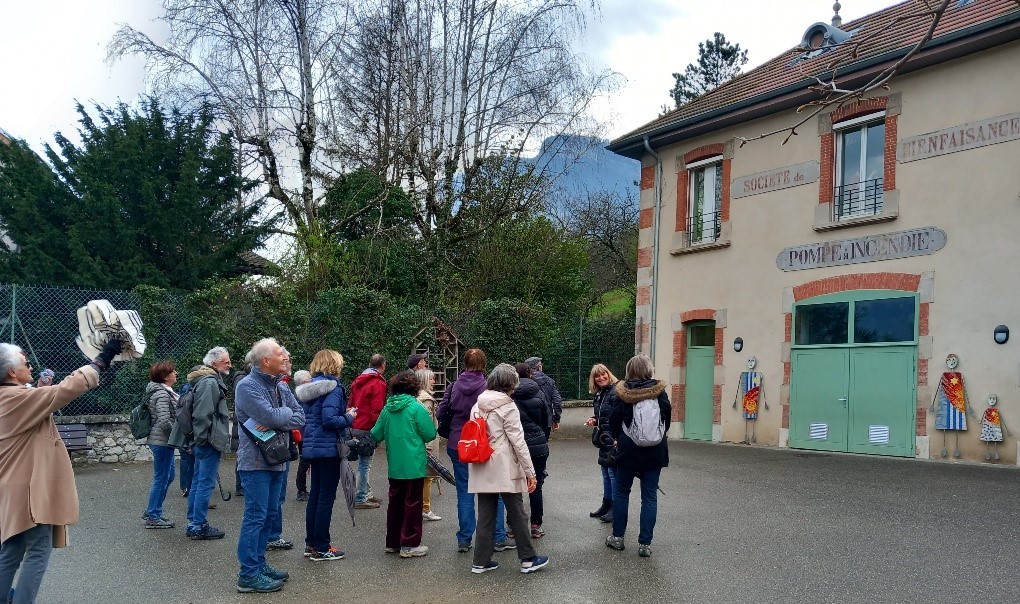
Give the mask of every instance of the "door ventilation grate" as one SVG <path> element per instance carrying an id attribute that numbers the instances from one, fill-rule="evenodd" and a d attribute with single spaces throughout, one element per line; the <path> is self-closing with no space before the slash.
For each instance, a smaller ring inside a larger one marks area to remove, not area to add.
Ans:
<path id="1" fill-rule="evenodd" d="M 827 440 L 828 425 L 823 423 L 812 423 L 809 427 L 809 438 L 812 440 Z"/>
<path id="2" fill-rule="evenodd" d="M 889 444 L 889 426 L 873 425 L 869 427 L 869 442 L 872 444 Z"/>

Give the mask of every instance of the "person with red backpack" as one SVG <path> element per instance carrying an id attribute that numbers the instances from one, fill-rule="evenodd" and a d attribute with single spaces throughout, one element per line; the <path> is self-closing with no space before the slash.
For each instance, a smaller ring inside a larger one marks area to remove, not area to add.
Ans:
<path id="1" fill-rule="evenodd" d="M 548 564 L 549 558 L 536 553 L 532 543 L 528 516 L 524 506 L 523 494 L 533 492 L 537 486 L 536 472 L 526 443 L 519 409 L 510 396 L 520 383 L 517 370 L 509 364 L 503 363 L 494 368 L 486 380 L 487 389 L 480 394 L 461 433 L 458 443 L 458 453 L 461 459 L 469 462 L 469 491 L 478 495 L 478 519 L 472 573 L 479 574 L 497 569 L 499 565 L 491 557 L 495 550 L 494 539 L 497 523 L 497 504 L 502 498 L 506 511 L 506 519 L 516 536 L 521 574 L 536 572 Z"/>

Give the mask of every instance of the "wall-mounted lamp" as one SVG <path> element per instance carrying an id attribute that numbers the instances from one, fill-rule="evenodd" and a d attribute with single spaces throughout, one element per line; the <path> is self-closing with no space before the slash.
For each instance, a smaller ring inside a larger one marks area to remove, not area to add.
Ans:
<path id="1" fill-rule="evenodd" d="M 741 337 L 736 337 L 733 343 L 733 347 L 736 352 L 740 352 L 743 348 L 743 341 Z"/>
<path id="2" fill-rule="evenodd" d="M 1007 326 L 1003 325 L 999 325 L 995 327 L 993 334 L 994 340 L 997 344 L 1003 344 L 1007 342 L 1009 338 L 1009 330 Z"/>

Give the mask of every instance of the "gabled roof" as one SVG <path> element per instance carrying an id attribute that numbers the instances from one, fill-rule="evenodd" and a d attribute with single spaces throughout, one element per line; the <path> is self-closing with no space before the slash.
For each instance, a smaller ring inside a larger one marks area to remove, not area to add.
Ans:
<path id="1" fill-rule="evenodd" d="M 912 18 L 897 23 L 897 19 L 923 11 L 925 5 L 917 0 L 907 0 L 896 5 L 842 25 L 841 29 L 855 34 L 840 46 L 809 59 L 795 62 L 805 51 L 795 47 L 678 108 L 611 142 L 607 148 L 622 155 L 639 158 L 645 153 L 643 140 L 646 135 L 652 148 L 710 132 L 714 130 L 797 106 L 819 96 L 808 88 L 818 83 L 813 77 L 825 75 L 833 62 L 842 57 L 839 82 L 846 87 L 866 82 L 865 78 L 905 55 L 923 36 L 930 25 L 929 18 Z M 972 0 L 967 3 L 954 0 L 942 18 L 930 42 L 904 67 L 904 73 L 1020 38 L 1020 4 L 1015 0 Z M 850 57 L 851 49 L 856 50 L 856 57 Z M 805 22 L 805 30 L 812 24 Z"/>

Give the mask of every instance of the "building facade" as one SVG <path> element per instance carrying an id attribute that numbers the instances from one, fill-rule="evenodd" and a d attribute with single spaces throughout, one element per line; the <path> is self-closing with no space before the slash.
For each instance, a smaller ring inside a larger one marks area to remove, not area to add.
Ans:
<path id="1" fill-rule="evenodd" d="M 1020 428 L 1020 342 L 1005 330 L 1020 329 L 1020 306 L 1011 298 L 1020 285 L 1020 101 L 1020 6 L 1012 0 L 974 0 L 952 4 L 930 42 L 885 87 L 812 115 L 796 108 L 819 98 L 813 77 L 844 52 L 838 82 L 845 90 L 860 86 L 906 56 L 931 21 L 909 17 L 920 3 L 906 2 L 847 24 L 816 23 L 806 30 L 802 45 L 611 143 L 610 150 L 641 160 L 636 340 L 671 386 L 676 426 L 670 437 L 897 456 L 1017 463 Z M 1004 422 L 1002 443 L 995 435 Z"/>

